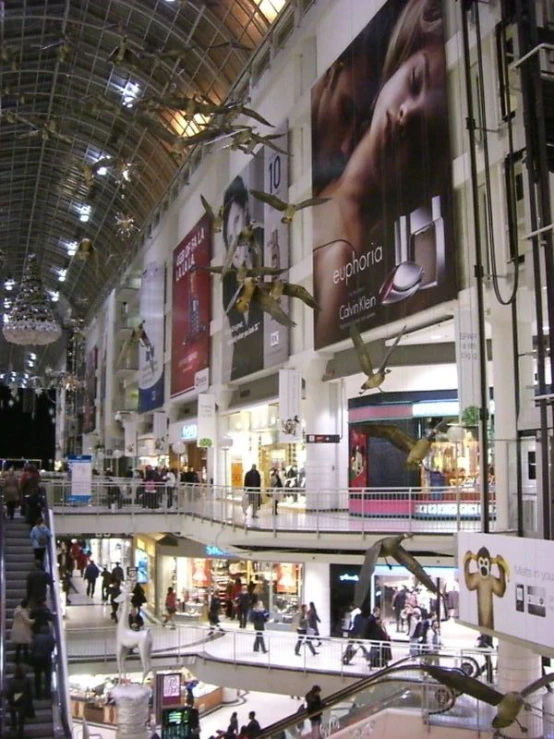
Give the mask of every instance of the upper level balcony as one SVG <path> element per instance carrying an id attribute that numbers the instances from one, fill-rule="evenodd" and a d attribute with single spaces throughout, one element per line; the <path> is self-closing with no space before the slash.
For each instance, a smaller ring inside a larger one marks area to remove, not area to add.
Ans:
<path id="1" fill-rule="evenodd" d="M 478 491 L 460 487 L 434 488 L 430 491 L 419 488 L 371 489 L 285 489 L 258 492 L 242 488 L 197 484 L 181 484 L 171 488 L 165 485 L 122 479 L 94 481 L 88 495 L 73 495 L 70 481 L 56 481 L 48 484 L 48 495 L 56 515 L 56 527 L 60 534 L 169 532 L 222 546 L 262 546 L 266 548 L 289 546 L 308 549 L 332 547 L 357 550 L 369 545 L 371 540 L 390 534 L 409 533 L 427 541 L 434 551 L 453 552 L 453 535 L 459 531 L 480 531 L 482 503 Z M 489 509 L 492 528 L 496 519 L 496 505 L 493 491 Z"/>

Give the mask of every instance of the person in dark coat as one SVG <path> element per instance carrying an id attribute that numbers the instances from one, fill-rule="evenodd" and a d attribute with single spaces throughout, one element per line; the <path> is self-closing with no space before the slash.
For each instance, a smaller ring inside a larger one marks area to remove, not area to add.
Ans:
<path id="1" fill-rule="evenodd" d="M 392 604 L 395 615 L 396 623 L 396 631 L 400 633 L 403 632 L 404 626 L 404 620 L 402 616 L 406 603 L 406 588 L 403 586 L 397 590 L 393 597 Z"/>
<path id="2" fill-rule="evenodd" d="M 87 583 L 87 587 L 86 592 L 87 596 L 94 597 L 96 582 L 100 574 L 100 570 L 94 561 L 91 558 L 85 570 L 84 578 Z"/>
<path id="3" fill-rule="evenodd" d="M 117 563 L 116 561 L 116 565 L 112 571 L 112 579 L 117 581 L 118 579 L 119 583 L 124 582 L 125 578 L 123 569 L 118 561 Z"/>
<path id="4" fill-rule="evenodd" d="M 35 679 L 35 697 L 38 699 L 44 698 L 49 699 L 51 695 L 52 654 L 55 647 L 55 639 L 48 626 L 43 626 L 40 633 L 34 635 L 33 639 L 32 648 L 33 663 Z"/>
<path id="5" fill-rule="evenodd" d="M 138 610 L 132 607 L 128 617 L 129 628 L 134 631 L 140 631 L 144 626 L 144 620 Z"/>
<path id="6" fill-rule="evenodd" d="M 306 709 L 312 729 L 312 737 L 314 738 L 321 736 L 322 711 L 324 706 L 321 696 L 321 687 L 315 684 L 309 692 L 305 695 Z"/>
<path id="7" fill-rule="evenodd" d="M 9 705 L 11 721 L 11 730 L 18 739 L 22 739 L 24 735 L 25 719 L 34 717 L 34 710 L 31 681 L 26 675 L 25 667 L 20 664 L 16 664 L 13 677 L 8 680 L 4 693 Z"/>
<path id="8" fill-rule="evenodd" d="M 118 579 L 114 579 L 110 586 L 110 592 L 109 592 L 111 608 L 112 610 L 110 616 L 111 619 L 117 623 L 118 622 L 117 613 L 119 608 L 119 604 L 116 599 L 121 593 L 120 583 Z"/>
<path id="9" fill-rule="evenodd" d="M 32 628 L 33 634 L 38 634 L 44 626 L 49 627 L 53 621 L 54 615 L 48 607 L 45 600 L 43 599 L 37 603 L 37 605 L 30 610 L 30 617 L 33 621 Z"/>
<path id="10" fill-rule="evenodd" d="M 262 601 L 258 600 L 254 606 L 252 611 L 251 618 L 256 634 L 254 642 L 253 651 L 258 652 L 261 650 L 264 654 L 268 651 L 265 644 L 263 633 L 265 630 L 265 624 L 268 618 L 268 614 L 265 609 Z"/>
<path id="11" fill-rule="evenodd" d="M 42 568 L 41 561 L 35 560 L 35 564 L 32 570 L 27 574 L 26 583 L 26 596 L 31 606 L 42 600 L 46 600 L 47 594 L 47 588 L 52 586 L 52 577 Z"/>
<path id="12" fill-rule="evenodd" d="M 260 490 L 261 486 L 261 477 L 255 464 L 253 464 L 250 470 L 245 474 L 244 483 L 244 487 L 246 488 L 248 496 L 248 501 L 252 508 L 252 516 L 257 518 L 257 510 L 259 509 L 261 502 L 261 494 Z"/>
<path id="13" fill-rule="evenodd" d="M 144 590 L 140 584 L 136 583 L 134 587 L 132 592 L 131 605 L 137 609 L 139 613 L 142 607 L 147 601 Z"/>
<path id="14" fill-rule="evenodd" d="M 249 722 L 246 727 L 246 735 L 248 739 L 252 739 L 260 735 L 262 730 L 254 711 L 250 711 L 249 714 Z"/>
<path id="15" fill-rule="evenodd" d="M 210 626 L 208 636 L 211 636 L 215 633 L 216 627 L 220 633 L 224 633 L 224 631 L 220 624 L 219 616 L 220 614 L 221 602 L 219 597 L 215 591 L 211 597 L 208 612 L 208 619 Z"/>
<path id="16" fill-rule="evenodd" d="M 237 607 L 239 618 L 239 628 L 246 628 L 247 624 L 248 615 L 252 602 L 252 596 L 248 591 L 247 586 L 243 585 L 240 592 L 237 597 Z"/>
<path id="17" fill-rule="evenodd" d="M 109 588 L 112 581 L 112 573 L 110 573 L 106 566 L 104 566 L 100 576 L 101 576 L 101 595 L 102 603 L 107 603 L 109 596 Z"/>

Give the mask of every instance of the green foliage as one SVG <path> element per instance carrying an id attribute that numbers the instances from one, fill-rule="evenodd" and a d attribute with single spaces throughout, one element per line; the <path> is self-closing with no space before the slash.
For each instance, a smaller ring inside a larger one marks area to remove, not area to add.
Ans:
<path id="1" fill-rule="evenodd" d="M 465 427 L 474 427 L 479 425 L 480 417 L 480 409 L 476 406 L 467 406 L 463 411 L 461 417 L 461 424 Z"/>

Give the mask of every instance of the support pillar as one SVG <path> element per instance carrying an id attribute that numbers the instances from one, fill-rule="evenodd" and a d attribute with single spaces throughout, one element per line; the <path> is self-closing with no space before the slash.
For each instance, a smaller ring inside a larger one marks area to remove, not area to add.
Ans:
<path id="1" fill-rule="evenodd" d="M 510 691 L 520 691 L 542 675 L 541 657 L 525 647 L 503 640 L 499 640 L 498 647 L 498 690 L 503 693 Z M 532 739 L 539 739 L 544 736 L 542 716 L 539 716 L 538 711 L 542 709 L 543 695 L 544 691 L 538 691 L 526 700 L 538 710 L 532 711 L 521 710 L 518 717 L 519 722 L 525 731 L 515 723 L 510 727 L 502 729 L 501 736 L 511 739 L 521 738 Z"/>

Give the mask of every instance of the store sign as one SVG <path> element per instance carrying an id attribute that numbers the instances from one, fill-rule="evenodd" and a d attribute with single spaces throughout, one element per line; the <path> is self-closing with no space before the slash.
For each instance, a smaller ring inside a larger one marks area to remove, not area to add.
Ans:
<path id="1" fill-rule="evenodd" d="M 485 629 L 501 637 L 510 637 L 554 649 L 554 631 L 552 627 L 554 616 L 554 541 L 477 533 L 458 534 L 458 561 L 460 594 L 459 617 L 463 623 L 478 629 Z"/>
<path id="2" fill-rule="evenodd" d="M 229 555 L 228 553 L 216 546 L 212 545 L 206 545 L 205 550 L 206 556 L 211 557 L 228 557 Z"/>
<path id="3" fill-rule="evenodd" d="M 295 369 L 281 369 L 279 372 L 279 443 L 288 443 L 302 441 L 301 404 L 302 377 L 300 371 Z"/>
<path id="4" fill-rule="evenodd" d="M 191 717 L 191 708 L 187 706 L 163 709 L 162 714 L 162 739 L 187 739 L 192 736 Z"/>
<path id="5" fill-rule="evenodd" d="M 197 425 L 193 423 L 194 424 L 188 424 L 183 426 L 181 430 L 181 441 L 189 441 L 197 439 Z"/>
<path id="6" fill-rule="evenodd" d="M 306 443 L 329 443 L 338 444 L 341 438 L 339 434 L 306 434 Z"/>
<path id="7" fill-rule="evenodd" d="M 358 582 L 360 577 L 356 574 L 352 574 L 346 573 L 339 576 L 339 581 L 344 582 Z"/>
<path id="8" fill-rule="evenodd" d="M 198 396 L 198 422 L 197 426 L 198 442 L 199 447 L 209 448 L 215 446 L 216 436 L 216 411 L 215 396 L 210 394 L 203 393 Z"/>
<path id="9" fill-rule="evenodd" d="M 89 502 L 92 492 L 92 457 L 89 455 L 68 456 L 68 462 L 71 472 L 71 492 L 69 502 Z"/>

